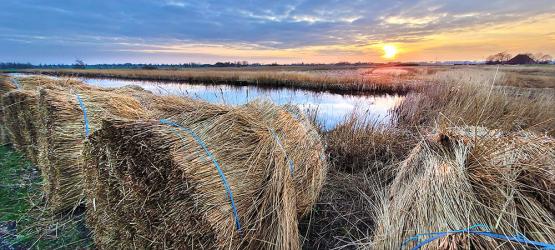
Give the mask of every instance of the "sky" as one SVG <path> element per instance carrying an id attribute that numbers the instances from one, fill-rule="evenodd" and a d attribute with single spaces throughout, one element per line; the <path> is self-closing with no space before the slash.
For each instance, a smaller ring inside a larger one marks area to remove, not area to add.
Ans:
<path id="1" fill-rule="evenodd" d="M 0 61 L 42 63 L 71 63 L 79 58 L 89 64 L 106 63 L 185 63 L 189 62 L 212 63 L 219 61 L 243 61 L 267 63 L 329 63 L 346 61 L 354 62 L 484 60 L 488 55 L 504 51 L 514 54 L 524 52 L 542 52 L 555 56 L 555 0 L 409 0 L 284 0 L 278 1 L 194 0 L 47 0 L 0 0 Z M 384 58 L 384 46 L 397 48 L 393 58 Z"/>

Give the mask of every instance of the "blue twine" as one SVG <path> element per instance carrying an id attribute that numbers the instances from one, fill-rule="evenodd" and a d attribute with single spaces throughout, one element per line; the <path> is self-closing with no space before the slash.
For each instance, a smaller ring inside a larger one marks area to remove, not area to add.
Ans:
<path id="1" fill-rule="evenodd" d="M 292 160 L 290 159 L 289 158 L 286 151 L 281 142 L 281 141 L 275 132 L 271 127 L 270 130 L 270 131 L 274 137 L 278 145 L 284 153 L 286 160 L 288 161 L 290 173 L 292 177 L 294 173 L 294 165 Z"/>
<path id="2" fill-rule="evenodd" d="M 76 94 L 76 97 L 83 112 L 83 116 L 85 125 L 85 133 L 86 137 L 88 137 L 90 133 L 89 124 L 87 113 L 87 109 L 82 100 L 78 94 Z"/>
<path id="3" fill-rule="evenodd" d="M 241 232 L 241 226 L 237 210 L 235 204 L 232 191 L 228 183 L 224 173 L 219 164 L 204 142 L 202 140 L 195 132 L 176 123 L 165 119 L 160 119 L 160 123 L 174 127 L 178 128 L 190 134 L 203 149 L 208 157 L 211 159 L 217 170 L 230 200 L 231 205 L 235 219 L 236 228 L 240 234 Z M 180 136 L 179 136 L 182 140 L 184 139 Z"/>
<path id="4" fill-rule="evenodd" d="M 16 78 L 11 78 L 12 82 L 16 87 L 17 89 L 21 89 L 21 86 L 19 82 Z"/>
<path id="5" fill-rule="evenodd" d="M 519 234 L 515 236 L 508 236 L 506 235 L 493 233 L 487 225 L 483 224 L 476 224 L 472 226 L 462 230 L 449 231 L 443 232 L 434 232 L 430 233 L 418 234 L 409 238 L 402 243 L 401 248 L 407 244 L 412 241 L 417 241 L 417 245 L 411 249 L 413 250 L 417 250 L 429 243 L 435 240 L 451 234 L 456 234 L 463 233 L 474 234 L 488 237 L 501 240 L 509 241 L 525 245 L 529 245 L 543 249 L 555 249 L 555 245 L 553 244 L 535 241 L 530 240 L 523 236 Z M 429 236 L 434 236 L 430 238 L 420 242 L 418 242 L 420 237 L 426 237 Z M 481 231 L 473 230 L 473 229 L 482 228 L 486 231 Z"/>

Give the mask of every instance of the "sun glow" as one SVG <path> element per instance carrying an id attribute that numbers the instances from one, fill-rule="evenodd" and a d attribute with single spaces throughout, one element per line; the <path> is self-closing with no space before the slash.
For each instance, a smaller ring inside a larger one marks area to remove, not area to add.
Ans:
<path id="1" fill-rule="evenodd" d="M 393 59 L 395 58 L 397 54 L 397 50 L 396 46 L 392 45 L 384 45 L 383 48 L 383 53 L 384 53 L 382 57 L 386 59 Z"/>

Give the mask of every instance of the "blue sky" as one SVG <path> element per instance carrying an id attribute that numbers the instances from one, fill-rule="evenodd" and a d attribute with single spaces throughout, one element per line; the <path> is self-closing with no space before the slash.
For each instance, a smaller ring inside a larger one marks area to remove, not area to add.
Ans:
<path id="1" fill-rule="evenodd" d="M 294 62 L 383 61 L 381 48 L 385 44 L 393 44 L 399 48 L 398 60 L 448 60 L 463 59 L 477 60 L 497 51 L 522 52 L 539 52 L 555 53 L 555 4 L 554 0 L 456 1 L 423 0 L 403 1 L 329 1 L 248 1 L 216 0 L 202 1 L 176 0 L 71 1 L 2 0 L 0 15 L 0 61 L 13 61 L 39 63 L 69 63 L 80 57 L 88 63 L 139 62 L 155 63 L 208 62 L 231 60 L 247 60 L 253 62 Z"/>

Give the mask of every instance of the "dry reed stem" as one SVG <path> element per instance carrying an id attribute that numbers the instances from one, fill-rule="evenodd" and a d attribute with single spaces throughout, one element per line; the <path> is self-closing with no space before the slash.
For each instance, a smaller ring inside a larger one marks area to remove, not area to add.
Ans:
<path id="1" fill-rule="evenodd" d="M 555 142 L 552 138 L 522 131 L 516 132 L 504 132 L 476 127 L 444 128 L 415 147 L 408 158 L 404 161 L 389 191 L 389 198 L 384 202 L 378 222 L 379 227 L 375 233 L 372 247 L 376 249 L 399 249 L 403 241 L 416 234 L 449 231 L 463 229 L 475 224 L 487 224 L 497 233 L 508 235 L 524 234 L 528 239 L 544 242 L 555 242 L 555 168 Z M 449 249 L 460 248 L 485 249 L 526 249 L 520 245 L 467 234 L 457 234 L 448 236 L 430 243 L 423 249 Z M 413 241 L 407 247 L 415 246 Z"/>
<path id="2" fill-rule="evenodd" d="M 539 90 L 514 88 L 497 86 L 505 76 L 501 73 L 494 84 L 493 80 L 494 72 L 472 71 L 460 71 L 442 72 L 433 76 L 432 80 L 438 84 L 424 88 L 419 92 L 409 94 L 401 104 L 395 109 L 394 113 L 399 126 L 419 126 L 432 127 L 436 124 L 467 126 L 466 125 L 480 126 L 508 131 L 516 131 L 524 129 L 555 136 L 555 91 L 548 89 Z"/>
<path id="3" fill-rule="evenodd" d="M 309 133 L 310 127 L 284 110 L 267 103 L 253 103 L 235 108 L 212 105 L 200 102 L 191 102 L 184 109 L 190 112 L 170 118 L 175 122 L 194 131 L 202 139 L 219 163 L 232 191 L 242 229 L 242 236 L 238 233 L 229 200 L 214 164 L 194 138 L 177 128 L 161 124 L 157 121 L 143 122 L 129 122 L 115 121 L 104 123 L 103 129 L 94 134 L 87 150 L 88 167 L 86 177 L 87 194 L 91 197 L 88 204 L 89 223 L 95 227 L 95 240 L 99 246 L 107 248 L 127 246 L 177 248 L 187 246 L 199 248 L 299 249 L 297 218 L 308 211 L 317 197 L 326 173 L 325 161 L 322 157 L 323 147 L 319 140 Z M 289 160 L 294 161 L 294 172 L 291 176 Z M 274 134 L 280 137 L 279 144 Z"/>
<path id="4" fill-rule="evenodd" d="M 3 104 L 0 110 L 0 144 L 4 145 L 5 144 L 9 144 L 11 135 L 10 135 L 9 131 L 6 127 L 6 122 L 4 116 L 4 107 Z M 3 103 L 3 96 L 8 92 L 12 90 L 16 89 L 16 87 L 11 81 L 9 77 L 2 75 L 0 75 L 0 103 Z"/>
<path id="5" fill-rule="evenodd" d="M 71 90 L 61 87 L 41 88 L 40 93 L 40 99 L 38 104 L 39 122 L 38 130 L 39 134 L 38 138 L 39 156 L 39 164 L 48 175 L 48 205 L 56 212 L 62 212 L 70 210 L 79 204 L 83 197 L 82 184 L 82 176 L 83 160 L 82 155 L 83 143 L 86 138 L 83 112 L 77 99 L 76 95 L 80 96 L 87 110 L 88 121 L 91 131 L 98 129 L 102 120 L 115 117 L 123 119 L 138 119 L 146 117 L 145 112 L 137 101 L 125 95 L 106 90 L 96 89 L 90 89 L 86 86 L 73 86 Z"/>

